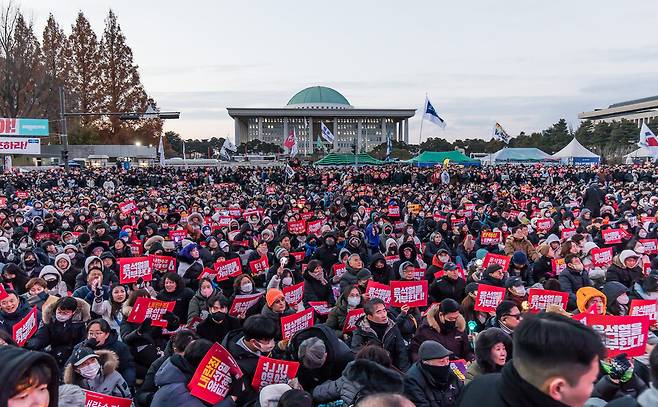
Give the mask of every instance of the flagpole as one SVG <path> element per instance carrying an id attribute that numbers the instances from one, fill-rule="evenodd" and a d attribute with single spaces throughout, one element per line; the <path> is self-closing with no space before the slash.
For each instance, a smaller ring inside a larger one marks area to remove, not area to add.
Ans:
<path id="1" fill-rule="evenodd" d="M 426 99 L 424 105 L 424 106 L 421 117 L 421 121 L 419 139 L 419 146 L 422 142 L 422 133 L 424 118 L 425 113 L 427 110 L 428 95 L 426 92 Z"/>

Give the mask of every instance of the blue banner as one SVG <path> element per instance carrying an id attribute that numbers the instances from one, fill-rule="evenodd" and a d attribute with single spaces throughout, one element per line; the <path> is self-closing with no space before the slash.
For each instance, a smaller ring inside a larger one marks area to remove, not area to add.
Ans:
<path id="1" fill-rule="evenodd" d="M 40 136 L 47 137 L 49 134 L 49 124 L 47 119 L 18 119 L 18 136 Z"/>

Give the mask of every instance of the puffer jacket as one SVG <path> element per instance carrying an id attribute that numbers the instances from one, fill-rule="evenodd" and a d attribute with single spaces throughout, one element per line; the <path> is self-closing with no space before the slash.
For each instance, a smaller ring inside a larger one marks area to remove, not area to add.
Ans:
<path id="1" fill-rule="evenodd" d="M 585 271 L 577 271 L 567 267 L 562 271 L 558 277 L 561 289 L 561 291 L 569 293 L 569 298 L 567 310 L 572 310 L 576 308 L 576 297 L 575 293 L 581 288 L 587 286 L 593 286 L 592 282 Z"/>
<path id="2" fill-rule="evenodd" d="M 463 388 L 463 383 L 454 373 L 450 373 L 449 380 L 445 383 L 438 383 L 426 370 L 423 363 L 419 361 L 412 366 L 407 373 L 404 380 L 404 394 L 418 407 L 436 407 L 457 406 L 456 402 Z"/>
<path id="3" fill-rule="evenodd" d="M 640 281 L 644 277 L 642 271 L 641 267 L 627 268 L 620 260 L 618 255 L 613 258 L 612 265 L 608 269 L 606 275 L 606 282 L 617 281 L 625 285 L 628 289 L 632 288 L 634 283 Z"/>
<path id="4" fill-rule="evenodd" d="M 73 384 L 79 386 L 83 389 L 107 395 L 125 398 L 130 398 L 131 394 L 128 385 L 122 376 L 117 370 L 119 366 L 119 359 L 114 352 L 107 350 L 98 350 L 94 352 L 99 356 L 98 360 L 101 367 L 101 372 L 95 378 L 90 380 L 86 379 L 76 372 L 71 362 L 66 367 L 64 373 L 64 384 Z"/>
<path id="5" fill-rule="evenodd" d="M 454 353 L 453 359 L 463 359 L 470 361 L 474 359 L 474 352 L 468 340 L 468 333 L 466 329 L 466 320 L 460 315 L 456 322 L 455 329 L 445 332 L 441 327 L 439 323 L 439 306 L 433 306 L 428 312 L 426 318 L 417 331 L 410 344 L 410 350 L 411 358 L 414 362 L 418 360 L 418 350 L 421 344 L 429 339 L 438 342 Z"/>
<path id="6" fill-rule="evenodd" d="M 336 380 L 326 382 L 316 387 L 313 391 L 313 400 L 318 404 L 341 400 L 347 405 L 352 405 L 358 395 L 359 399 L 369 394 L 382 392 L 401 393 L 403 389 L 403 380 L 401 375 L 393 369 L 389 369 L 369 360 L 359 359 L 349 363 L 342 373 L 341 377 Z"/>
<path id="7" fill-rule="evenodd" d="M 351 348 L 356 352 L 368 344 L 375 344 L 380 346 L 387 351 L 388 351 L 395 367 L 404 372 L 409 368 L 409 353 L 402 334 L 394 321 L 389 318 L 388 325 L 380 341 L 365 315 L 357 323 L 357 329 L 354 331 L 351 344 Z"/>
<path id="8" fill-rule="evenodd" d="M 520 251 L 526 254 L 530 261 L 535 262 L 539 258 L 539 254 L 536 250 L 532 243 L 526 238 L 519 240 L 515 239 L 513 234 L 506 239 L 504 251 L 505 255 L 509 256 L 513 255 L 515 251 Z"/>
<path id="9" fill-rule="evenodd" d="M 207 302 L 208 298 L 221 292 L 215 288 L 212 294 L 207 298 L 200 293 L 200 289 L 196 291 L 196 292 L 189 302 L 187 318 L 188 324 L 194 317 L 200 317 L 204 320 L 208 314 L 209 305 Z"/>
<path id="10" fill-rule="evenodd" d="M 117 355 L 119 360 L 118 371 L 128 384 L 129 386 L 134 387 L 136 371 L 133 357 L 128 346 L 122 342 L 118 341 L 118 337 L 116 333 L 112 331 L 104 344 L 92 346 L 87 345 L 95 351 L 102 350 L 109 350 L 113 352 Z M 85 341 L 75 346 L 74 350 L 83 345 Z"/>
<path id="11" fill-rule="evenodd" d="M 173 355 L 166 360 L 156 374 L 155 379 L 155 384 L 160 387 L 152 399 L 151 406 L 156 407 L 184 406 L 203 407 L 207 405 L 199 399 L 191 395 L 187 386 L 193 375 L 195 369 L 187 363 L 183 357 L 179 355 Z M 228 397 L 221 401 L 214 406 L 230 407 L 235 405 L 231 397 Z"/>

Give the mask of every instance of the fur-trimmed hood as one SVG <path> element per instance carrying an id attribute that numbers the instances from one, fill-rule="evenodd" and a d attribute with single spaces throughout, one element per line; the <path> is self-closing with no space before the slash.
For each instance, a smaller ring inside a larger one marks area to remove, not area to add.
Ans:
<path id="1" fill-rule="evenodd" d="M 90 310 L 90 306 L 85 300 L 78 298 L 74 298 L 77 304 L 77 308 L 72 317 L 71 320 L 75 322 L 85 322 L 91 320 Z M 42 310 L 42 316 L 44 324 L 50 324 L 53 320 L 53 316 L 55 309 L 56 301 L 44 306 Z"/>
<path id="2" fill-rule="evenodd" d="M 100 365 L 103 376 L 108 376 L 118 370 L 119 364 L 119 358 L 113 351 L 107 350 L 97 350 L 93 352 L 99 356 L 98 360 Z M 63 377 L 65 384 L 77 384 L 82 380 L 82 376 L 76 372 L 72 364 L 68 363 L 65 368 Z"/>
<path id="3" fill-rule="evenodd" d="M 441 333 L 439 322 L 439 308 L 438 303 L 429 309 L 426 316 L 426 324 L 433 329 L 440 333 Z M 466 322 L 463 316 L 460 314 L 456 322 L 455 326 L 458 331 L 463 332 L 466 330 Z"/>

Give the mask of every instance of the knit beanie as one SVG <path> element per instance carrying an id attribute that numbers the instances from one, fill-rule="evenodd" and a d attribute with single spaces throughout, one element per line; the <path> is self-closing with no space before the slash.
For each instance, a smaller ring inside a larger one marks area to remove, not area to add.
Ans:
<path id="1" fill-rule="evenodd" d="M 311 337 L 301 342 L 299 346 L 298 355 L 299 359 L 303 364 L 306 367 L 310 369 L 316 369 L 322 367 L 326 360 L 327 355 L 325 343 L 319 338 L 315 337 Z"/>
<path id="2" fill-rule="evenodd" d="M 274 288 L 267 290 L 266 296 L 266 300 L 267 306 L 271 308 L 272 304 L 278 299 L 281 298 L 285 298 L 283 293 L 281 290 Z"/>
<path id="3" fill-rule="evenodd" d="M 281 259 L 279 258 L 283 257 L 283 253 L 287 250 L 280 246 L 277 246 L 274 250 L 274 252 L 276 259 Z"/>

